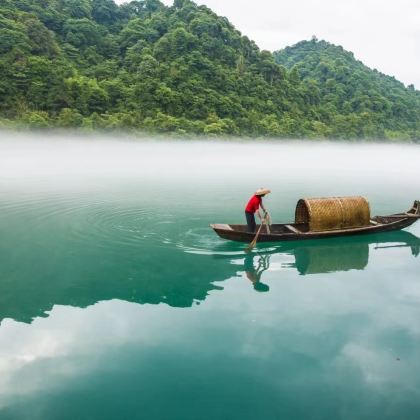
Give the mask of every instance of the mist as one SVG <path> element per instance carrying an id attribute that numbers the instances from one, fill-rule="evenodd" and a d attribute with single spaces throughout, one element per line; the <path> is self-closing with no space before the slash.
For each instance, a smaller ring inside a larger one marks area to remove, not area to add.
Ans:
<path id="1" fill-rule="evenodd" d="M 279 206 L 285 203 L 290 206 L 303 196 L 323 196 L 364 195 L 391 211 L 399 211 L 399 207 L 420 196 L 417 181 L 420 175 L 420 149 L 417 145 L 373 143 L 369 144 L 308 141 L 260 140 L 167 140 L 152 138 L 137 139 L 130 137 L 116 138 L 110 135 L 44 134 L 15 133 L 1 132 L 0 137 L 0 189 L 3 201 L 24 194 L 56 193 L 62 195 L 73 193 L 100 194 L 110 198 L 144 195 L 151 200 L 175 199 L 180 195 L 185 195 L 190 200 L 198 200 L 205 194 L 225 201 L 226 206 L 246 199 L 248 195 L 261 186 L 268 186 L 274 191 L 271 200 Z"/>

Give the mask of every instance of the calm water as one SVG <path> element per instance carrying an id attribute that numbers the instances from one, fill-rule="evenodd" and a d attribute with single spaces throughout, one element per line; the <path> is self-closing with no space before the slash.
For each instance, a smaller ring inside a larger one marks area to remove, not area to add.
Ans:
<path id="1" fill-rule="evenodd" d="M 221 241 L 207 226 L 214 222 L 242 222 L 244 205 L 255 188 L 268 185 L 274 192 L 266 201 L 275 223 L 292 221 L 296 201 L 303 196 L 362 195 L 369 197 L 374 215 L 407 210 L 420 195 L 420 150 L 419 146 L 254 142 L 181 142 L 40 138 L 32 140 L 3 133 L 0 143 L 0 419 L 16 419 L 420 419 L 420 222 L 401 232 L 333 240 L 260 245 L 252 255 L 244 254 L 244 245 Z"/>

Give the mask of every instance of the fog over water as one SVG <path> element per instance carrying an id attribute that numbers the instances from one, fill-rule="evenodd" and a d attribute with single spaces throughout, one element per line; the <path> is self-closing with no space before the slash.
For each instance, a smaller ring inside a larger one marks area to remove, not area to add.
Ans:
<path id="1" fill-rule="evenodd" d="M 209 227 L 210 223 L 244 223 L 244 206 L 254 191 L 264 185 L 274 191 L 264 199 L 275 222 L 292 222 L 297 199 L 304 197 L 364 194 L 370 201 L 373 215 L 406 211 L 420 195 L 420 146 L 414 145 L 265 140 L 163 140 L 105 136 L 1 132 L 0 137 L 0 419 L 101 419 L 132 418 L 175 419 L 335 419 L 417 420 L 420 407 L 420 324 L 420 221 L 405 231 L 328 240 L 259 245 L 253 254 L 245 254 L 244 245 L 220 240 Z"/>
<path id="2" fill-rule="evenodd" d="M 419 173 L 420 149 L 417 145 L 347 143 L 332 142 L 268 140 L 243 141 L 237 140 L 167 140 L 123 138 L 119 139 L 112 136 L 31 134 L 14 134 L 2 132 L 0 136 L 0 187 L 4 190 L 46 191 L 85 190 L 105 191 L 115 188 L 139 188 L 139 192 L 144 193 L 153 190 L 153 197 L 156 198 L 175 189 L 186 194 L 195 194 L 202 189 L 217 190 L 225 198 L 233 196 L 225 205 L 239 205 L 233 201 L 240 195 L 245 199 L 255 189 L 263 185 L 271 187 L 274 193 L 269 199 L 274 201 L 279 197 L 294 200 L 303 196 L 313 196 L 363 194 L 389 208 L 403 204 L 396 200 L 401 198 L 413 200 L 418 189 L 417 179 Z M 386 185 L 386 195 L 383 189 Z"/>

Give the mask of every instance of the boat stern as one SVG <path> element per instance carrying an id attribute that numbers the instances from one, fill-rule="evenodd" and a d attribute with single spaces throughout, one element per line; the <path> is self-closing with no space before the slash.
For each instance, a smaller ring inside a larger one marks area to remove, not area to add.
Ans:
<path id="1" fill-rule="evenodd" d="M 223 239 L 235 241 L 240 242 L 251 242 L 255 235 L 255 234 L 242 231 L 234 230 L 230 225 L 226 224 L 211 224 L 210 227 L 215 231 L 217 235 Z"/>
<path id="2" fill-rule="evenodd" d="M 226 224 L 211 224 L 210 227 L 216 231 L 219 230 L 233 231 L 233 230 L 230 225 Z"/>

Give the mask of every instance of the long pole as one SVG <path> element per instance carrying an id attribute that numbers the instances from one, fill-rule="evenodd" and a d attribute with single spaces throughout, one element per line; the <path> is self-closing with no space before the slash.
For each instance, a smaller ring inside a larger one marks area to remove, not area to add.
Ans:
<path id="1" fill-rule="evenodd" d="M 261 224 L 254 239 L 253 240 L 246 249 L 245 251 L 247 252 L 251 252 L 255 247 L 259 236 L 261 232 L 263 226 L 266 221 L 266 217 L 264 217 L 264 218 L 261 222 Z"/>

